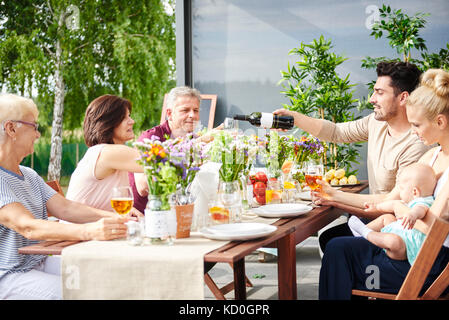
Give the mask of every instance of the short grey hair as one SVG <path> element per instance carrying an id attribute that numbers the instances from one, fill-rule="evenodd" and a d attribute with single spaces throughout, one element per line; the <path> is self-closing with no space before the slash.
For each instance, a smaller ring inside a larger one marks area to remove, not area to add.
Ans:
<path id="1" fill-rule="evenodd" d="M 175 104 L 177 98 L 184 96 L 188 96 L 197 98 L 199 103 L 201 102 L 201 98 L 199 90 L 186 86 L 179 86 L 181 87 L 176 87 L 170 90 L 168 94 L 167 101 L 167 108 L 173 109 L 172 108 Z"/>
<path id="2" fill-rule="evenodd" d="M 33 114 L 37 118 L 38 114 L 38 110 L 36 105 L 32 99 L 27 98 L 12 94 L 4 93 L 6 94 L 0 94 L 0 122 L 1 126 L 0 131 L 0 142 L 3 142 L 5 137 L 4 123 L 8 120 L 22 120 L 25 115 L 29 114 Z"/>

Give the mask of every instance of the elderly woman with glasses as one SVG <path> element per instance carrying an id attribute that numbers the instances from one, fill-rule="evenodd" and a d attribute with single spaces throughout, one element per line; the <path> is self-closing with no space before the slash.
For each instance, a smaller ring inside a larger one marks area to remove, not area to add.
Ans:
<path id="1" fill-rule="evenodd" d="M 36 243 L 40 240 L 111 240 L 126 236 L 126 218 L 118 216 L 114 213 L 97 209 L 68 200 L 51 189 L 38 174 L 30 168 L 20 165 L 23 159 L 34 151 L 34 143 L 40 136 L 37 123 L 38 111 L 33 100 L 10 94 L 2 94 L 0 98 L 0 259 L 0 299 L 60 299 L 62 295 L 60 268 L 58 258 L 39 255 L 18 255 L 18 248 Z M 65 224 L 47 220 L 48 214 L 73 223 Z"/>

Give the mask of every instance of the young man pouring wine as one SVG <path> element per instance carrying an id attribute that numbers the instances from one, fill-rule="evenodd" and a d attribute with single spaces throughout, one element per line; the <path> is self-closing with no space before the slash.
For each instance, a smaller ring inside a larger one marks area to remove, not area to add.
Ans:
<path id="1" fill-rule="evenodd" d="M 392 190 L 396 182 L 396 178 L 404 167 L 417 161 L 430 148 L 422 143 L 412 131 L 406 115 L 406 101 L 409 95 L 415 88 L 419 82 L 419 78 L 421 73 L 415 65 L 403 62 L 380 62 L 377 66 L 377 79 L 374 90 L 369 102 L 373 105 L 374 112 L 359 120 L 342 123 L 335 123 L 326 120 L 312 118 L 300 113 L 283 109 L 275 110 L 273 114 L 281 116 L 292 116 L 294 120 L 294 125 L 322 140 L 340 143 L 346 143 L 368 141 L 367 165 L 370 193 L 375 194 L 385 194 Z M 328 241 L 337 236 L 353 236 L 347 223 L 329 229 L 322 233 L 319 238 L 320 246 L 323 252 Z"/>

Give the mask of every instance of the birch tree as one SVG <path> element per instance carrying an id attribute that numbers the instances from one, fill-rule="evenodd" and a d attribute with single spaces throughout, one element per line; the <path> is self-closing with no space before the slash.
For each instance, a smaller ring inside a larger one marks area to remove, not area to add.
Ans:
<path id="1" fill-rule="evenodd" d="M 174 0 L 137 0 L 124 2 L 111 0 L 98 1 L 74 0 L 25 0 L 20 2 L 12 1 L 0 1 L 0 90 L 14 92 L 34 98 L 38 103 L 40 113 L 39 122 L 42 128 L 48 128 L 48 132 L 43 132 L 43 136 L 50 135 L 51 147 L 48 180 L 59 180 L 61 167 L 62 141 L 63 128 L 72 130 L 81 127 L 85 110 L 90 101 L 103 94 L 118 94 L 133 102 L 133 117 L 136 121 L 135 130 L 140 131 L 158 123 L 164 92 L 168 91 L 172 85 L 175 67 Z"/>

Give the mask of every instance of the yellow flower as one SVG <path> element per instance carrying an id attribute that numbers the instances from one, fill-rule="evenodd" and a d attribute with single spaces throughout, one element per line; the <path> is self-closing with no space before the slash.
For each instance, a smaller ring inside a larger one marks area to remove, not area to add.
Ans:
<path id="1" fill-rule="evenodd" d="M 157 145 L 153 145 L 152 150 L 151 148 L 151 153 L 155 155 L 156 156 L 158 155 L 159 151 L 159 149 Z"/>

